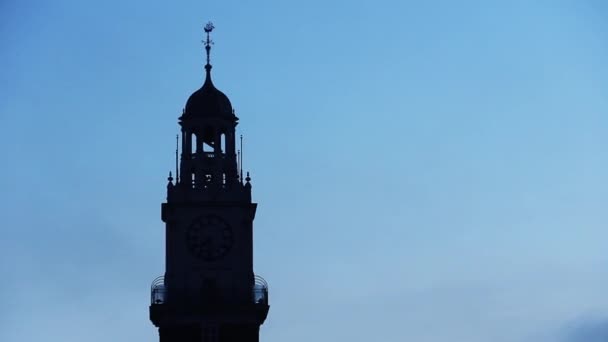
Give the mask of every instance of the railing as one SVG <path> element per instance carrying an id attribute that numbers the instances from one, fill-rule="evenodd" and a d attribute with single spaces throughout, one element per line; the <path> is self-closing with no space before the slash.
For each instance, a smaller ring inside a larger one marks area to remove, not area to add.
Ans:
<path id="1" fill-rule="evenodd" d="M 151 289 L 151 303 L 154 304 L 164 304 L 166 301 L 166 289 L 164 283 L 164 276 L 159 276 L 152 282 Z"/>
<path id="2" fill-rule="evenodd" d="M 253 292 L 253 300 L 255 304 L 268 304 L 268 285 L 267 283 L 261 276 L 255 275 L 254 281 Z"/>
<path id="3" fill-rule="evenodd" d="M 254 280 L 254 284 L 252 288 L 252 297 L 253 303 L 258 304 L 268 305 L 268 284 L 261 276 L 255 275 Z M 164 276 L 159 276 L 152 282 L 151 289 L 151 304 L 163 304 L 167 303 L 167 290 L 164 283 Z"/>

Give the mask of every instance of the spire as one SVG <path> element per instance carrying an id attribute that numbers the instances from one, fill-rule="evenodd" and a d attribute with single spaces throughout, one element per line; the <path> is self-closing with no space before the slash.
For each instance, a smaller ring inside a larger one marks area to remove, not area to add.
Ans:
<path id="1" fill-rule="evenodd" d="M 188 99 L 185 108 L 185 114 L 182 115 L 182 118 L 207 117 L 222 117 L 234 121 L 238 119 L 234 115 L 232 106 L 227 96 L 215 87 L 212 81 L 211 74 L 211 67 L 210 57 L 211 47 L 214 43 L 211 39 L 210 34 L 214 29 L 213 23 L 209 22 L 203 27 L 207 38 L 202 40 L 206 51 L 206 60 L 205 69 L 206 73 L 202 87 L 193 93 Z M 180 174 L 181 179 L 184 174 Z"/>
<path id="2" fill-rule="evenodd" d="M 210 39 L 210 34 L 213 30 L 215 28 L 212 22 L 209 22 L 205 25 L 204 30 L 206 34 L 206 39 L 204 42 L 206 53 L 206 66 L 205 64 L 206 76 L 207 80 L 210 80 L 210 71 L 212 67 L 210 63 L 210 54 L 211 46 L 214 42 Z"/>

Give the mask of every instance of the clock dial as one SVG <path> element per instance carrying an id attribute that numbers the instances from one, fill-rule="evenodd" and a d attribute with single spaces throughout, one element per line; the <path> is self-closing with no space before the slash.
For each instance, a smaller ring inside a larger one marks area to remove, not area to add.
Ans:
<path id="1" fill-rule="evenodd" d="M 193 221 L 186 231 L 186 241 L 188 249 L 193 255 L 206 261 L 214 261 L 222 258 L 231 250 L 234 240 L 233 233 L 231 227 L 223 220 L 219 216 L 211 215 L 198 218 Z"/>

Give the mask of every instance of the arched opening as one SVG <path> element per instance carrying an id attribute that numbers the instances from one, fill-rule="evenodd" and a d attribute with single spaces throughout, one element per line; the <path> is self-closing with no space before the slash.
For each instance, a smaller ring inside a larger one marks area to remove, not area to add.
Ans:
<path id="1" fill-rule="evenodd" d="M 198 141 L 198 137 L 193 133 L 191 133 L 190 136 L 189 141 L 191 152 L 191 154 L 195 154 L 196 152 L 196 148 Z"/>
<path id="2" fill-rule="evenodd" d="M 214 143 L 215 135 L 215 129 L 211 126 L 206 126 L 203 130 L 200 144 L 203 152 L 214 152 L 214 147 L 215 141 Z"/>
<path id="3" fill-rule="evenodd" d="M 221 153 L 226 153 L 226 134 L 222 133 L 220 137 L 220 145 Z"/>
<path id="4" fill-rule="evenodd" d="M 212 146 L 206 142 L 202 142 L 202 148 L 203 152 L 212 152 L 214 151 L 213 146 Z"/>

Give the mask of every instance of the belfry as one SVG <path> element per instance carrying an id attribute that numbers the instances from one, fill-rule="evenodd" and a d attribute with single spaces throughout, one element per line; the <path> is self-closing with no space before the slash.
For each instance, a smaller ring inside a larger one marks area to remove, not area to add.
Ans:
<path id="1" fill-rule="evenodd" d="M 178 121 L 181 128 L 181 153 L 175 176 L 169 175 L 166 202 L 162 203 L 161 216 L 165 226 L 165 274 L 153 280 L 151 292 L 150 319 L 158 329 L 161 342 L 259 342 L 259 327 L 266 319 L 269 308 L 267 283 L 253 272 L 253 225 L 257 204 L 252 202 L 251 191 L 251 179 L 248 174 L 243 178 L 242 164 L 238 157 L 235 131 L 238 121 L 228 97 L 214 86 L 211 76 L 210 52 L 212 43 L 210 35 L 214 28 L 211 22 L 205 26 L 206 39 L 205 44 L 207 59 L 204 85 L 190 96 Z"/>

